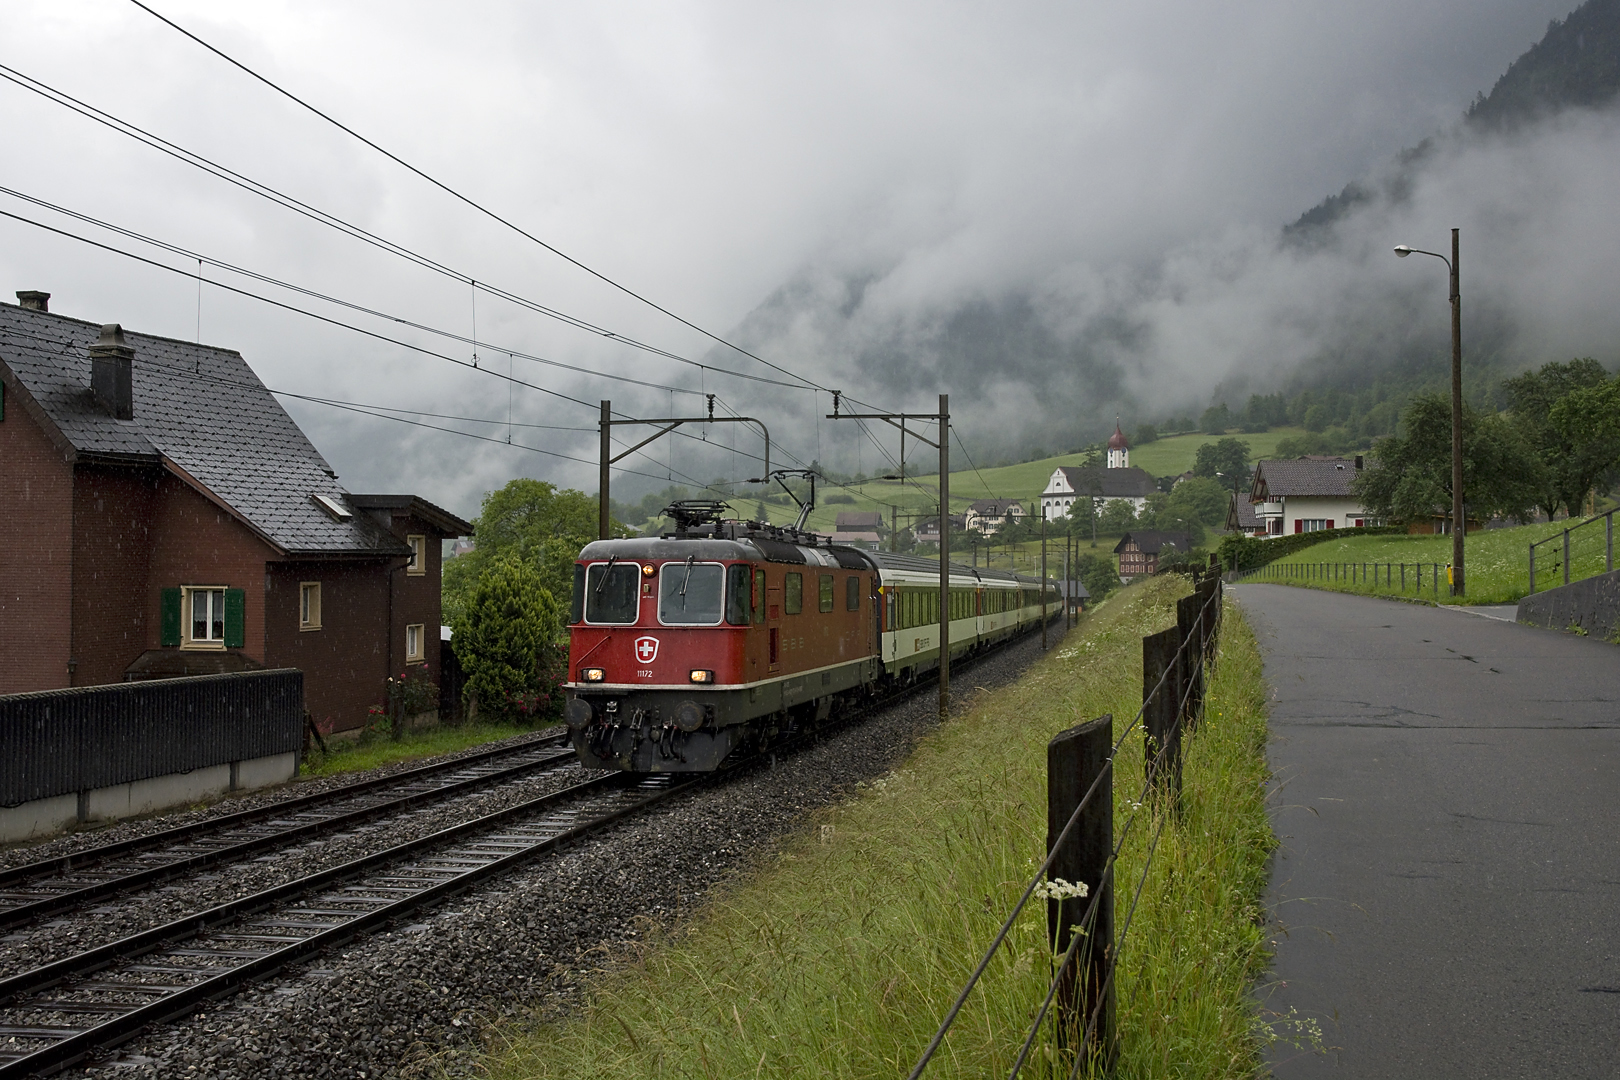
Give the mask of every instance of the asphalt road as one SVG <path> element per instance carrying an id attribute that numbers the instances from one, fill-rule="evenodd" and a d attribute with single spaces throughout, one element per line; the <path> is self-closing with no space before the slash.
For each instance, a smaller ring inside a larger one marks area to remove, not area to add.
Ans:
<path id="1" fill-rule="evenodd" d="M 1276 950 L 1272 981 L 1259 992 L 1268 1018 L 1296 1014 L 1319 1022 L 1325 1053 L 1279 1042 L 1270 1057 L 1275 1076 L 1288 1080 L 1318 1077 L 1620 1077 L 1620 647 L 1462 612 L 1278 585 L 1240 585 L 1231 589 L 1262 643 L 1272 704 L 1273 821 L 1280 840 L 1269 893 Z"/>

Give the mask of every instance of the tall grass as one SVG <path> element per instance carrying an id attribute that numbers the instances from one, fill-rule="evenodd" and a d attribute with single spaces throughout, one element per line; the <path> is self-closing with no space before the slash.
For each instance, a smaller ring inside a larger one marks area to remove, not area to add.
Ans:
<path id="1" fill-rule="evenodd" d="M 1141 637 L 1170 625 L 1184 581 L 1169 576 L 1128 588 L 1095 611 L 1015 687 L 978 699 L 969 712 L 926 739 L 906 765 L 827 813 L 747 880 L 713 902 L 675 938 L 651 945 L 634 961 L 598 977 L 581 1016 L 500 1031 L 506 1042 L 488 1064 L 496 1077 L 904 1077 L 1043 855 L 1046 817 L 1045 743 L 1060 730 L 1112 711 L 1118 733 L 1140 705 Z M 1187 744 L 1184 812 L 1165 827 L 1119 967 L 1120 1076 L 1252 1076 L 1263 1035 L 1247 990 L 1264 961 L 1259 902 L 1272 837 L 1264 808 L 1264 695 L 1255 640 L 1230 607 L 1205 722 Z M 1043 905 L 1035 904 L 1022 917 L 929 1069 L 929 1077 L 980 1077 L 1008 1069 L 1051 975 Z M 1133 733 L 1120 757 L 1115 792 L 1116 832 L 1134 809 L 1142 774 L 1141 738 Z M 1144 819 L 1133 831 L 1119 871 L 1118 917 L 1122 919 L 1157 821 Z"/>
<path id="2" fill-rule="evenodd" d="M 1466 598 L 1449 598 L 1444 571 L 1452 556 L 1452 536 L 1375 535 L 1326 541 L 1280 559 L 1243 580 L 1274 581 L 1366 595 L 1417 596 L 1415 564 L 1422 563 L 1423 587 L 1420 597 L 1445 603 L 1479 604 L 1514 603 L 1529 592 L 1528 547 L 1531 542 L 1560 535 L 1569 523 L 1560 521 L 1503 529 L 1481 530 L 1465 538 Z M 1605 533 L 1601 522 L 1571 534 L 1570 581 L 1605 571 Z M 1556 541 L 1537 548 L 1537 592 L 1563 583 L 1563 545 Z M 1303 576 L 1288 576 L 1287 566 L 1326 567 Z M 1432 574 L 1436 564 L 1440 569 L 1439 596 L 1435 596 Z M 1407 566 L 1406 586 L 1402 589 L 1400 565 Z M 1393 566 L 1392 582 L 1386 582 L 1385 565 Z M 1371 579 L 1371 564 L 1379 565 L 1376 584 Z M 1345 577 L 1346 565 L 1357 568 Z M 1369 566 L 1363 581 L 1362 564 Z"/>

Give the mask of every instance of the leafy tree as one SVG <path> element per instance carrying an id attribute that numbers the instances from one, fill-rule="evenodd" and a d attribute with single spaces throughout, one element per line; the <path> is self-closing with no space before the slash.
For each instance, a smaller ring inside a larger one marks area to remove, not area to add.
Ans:
<path id="1" fill-rule="evenodd" d="M 1329 424 L 1329 415 L 1325 405 L 1318 403 L 1309 406 L 1305 411 L 1303 417 L 1303 425 L 1308 432 L 1317 433 L 1324 432 Z"/>
<path id="2" fill-rule="evenodd" d="M 1078 555 L 1072 566 L 1073 577 L 1083 584 L 1090 596 L 1090 603 L 1099 602 L 1121 586 L 1116 564 L 1111 556 L 1087 552 Z"/>
<path id="3" fill-rule="evenodd" d="M 527 700 L 541 691 L 541 673 L 562 627 L 563 609 L 542 583 L 542 574 L 533 564 L 510 553 L 486 562 L 453 629 L 456 654 L 466 674 L 465 691 L 469 696 L 470 712 L 488 718 L 508 719 L 526 711 Z"/>
<path id="4" fill-rule="evenodd" d="M 1579 514 L 1587 494 L 1599 476 L 1615 463 L 1614 440 L 1593 437 L 1598 429 L 1589 423 L 1600 418 L 1588 414 L 1585 402 L 1602 398 L 1584 399 L 1564 411 L 1565 425 L 1553 421 L 1552 412 L 1565 399 L 1581 391 L 1596 390 L 1609 382 L 1608 372 L 1592 358 L 1579 358 L 1567 363 L 1550 362 L 1537 371 L 1527 372 L 1503 382 L 1513 421 L 1544 467 L 1536 504 L 1551 518 L 1561 505 L 1573 516 Z"/>
<path id="5" fill-rule="evenodd" d="M 1136 512 L 1133 502 L 1123 499 L 1115 499 L 1107 502 L 1103 507 L 1098 519 L 1098 531 L 1110 533 L 1120 533 L 1135 527 L 1137 523 Z"/>
<path id="6" fill-rule="evenodd" d="M 1202 538 L 1203 527 L 1214 527 L 1223 525 L 1227 517 L 1231 495 L 1227 488 L 1212 478 L 1196 477 L 1176 485 L 1165 499 L 1163 506 L 1158 510 L 1155 520 L 1157 528 L 1174 531 L 1186 531 L 1193 534 L 1195 541 Z"/>
<path id="7" fill-rule="evenodd" d="M 571 594 L 573 563 L 582 548 L 598 537 L 597 499 L 577 490 L 560 489 L 547 482 L 520 477 L 484 497 L 476 528 L 476 549 L 445 564 L 441 591 L 446 619 L 453 626 L 457 617 L 465 615 L 472 594 L 486 569 L 504 558 L 514 558 L 531 566 L 540 576 L 541 586 L 554 596 L 567 596 Z M 615 535 L 628 535 L 630 531 L 615 523 Z"/>
<path id="8" fill-rule="evenodd" d="M 1225 437 L 1214 443 L 1206 443 L 1196 448 L 1193 476 L 1216 480 L 1220 486 L 1232 491 L 1248 490 L 1251 473 L 1249 465 L 1252 450 L 1249 444 L 1235 437 Z"/>
<path id="9" fill-rule="evenodd" d="M 1156 427 L 1150 423 L 1142 423 L 1137 425 L 1131 436 L 1132 444 L 1139 446 L 1148 444 L 1157 440 L 1159 436 Z"/>
<path id="10" fill-rule="evenodd" d="M 1435 393 L 1415 396 L 1403 415 L 1404 434 L 1384 438 L 1375 443 L 1372 462 L 1352 481 L 1355 494 L 1371 514 L 1395 521 L 1414 521 L 1451 510 L 1451 409 L 1449 397 Z M 1463 417 L 1464 494 L 1470 518 L 1483 519 L 1498 515 L 1527 520 L 1536 502 L 1542 468 L 1515 426 L 1498 414 L 1479 415 L 1465 403 Z"/>
<path id="11" fill-rule="evenodd" d="M 1572 516 L 1577 515 L 1587 494 L 1597 483 L 1607 488 L 1612 486 L 1614 470 L 1620 465 L 1620 377 L 1598 385 L 1572 390 L 1552 407 L 1549 414 L 1550 423 L 1571 451 L 1560 463 L 1563 480 L 1561 495 Z"/>
<path id="12" fill-rule="evenodd" d="M 1224 434 L 1229 427 L 1233 426 L 1230 411 L 1225 402 L 1212 406 L 1203 413 L 1198 427 L 1206 434 L 1217 435 Z"/>

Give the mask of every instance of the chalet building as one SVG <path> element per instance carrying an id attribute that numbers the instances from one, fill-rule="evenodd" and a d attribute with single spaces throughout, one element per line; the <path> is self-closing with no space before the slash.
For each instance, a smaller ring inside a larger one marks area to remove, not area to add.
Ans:
<path id="1" fill-rule="evenodd" d="M 1157 573 L 1162 556 L 1192 551 L 1191 536 L 1186 533 L 1150 530 L 1127 532 L 1113 550 L 1118 557 L 1120 578 L 1126 579 Z"/>
<path id="2" fill-rule="evenodd" d="M 1240 496 L 1235 491 L 1231 497 L 1226 525 L 1227 532 L 1250 537 L 1265 536 L 1268 527 L 1267 522 L 1259 516 L 1255 504 L 1250 502 L 1247 494 Z"/>
<path id="3" fill-rule="evenodd" d="M 921 519 L 913 528 L 913 535 L 916 542 L 938 543 L 940 538 L 939 529 L 939 521 L 937 517 Z M 962 531 L 966 526 L 966 515 L 950 515 L 948 520 L 953 530 Z"/>
<path id="4" fill-rule="evenodd" d="M 1098 511 L 1108 502 L 1122 499 L 1131 503 L 1134 511 L 1139 513 L 1146 505 L 1147 497 L 1158 490 L 1157 480 L 1144 470 L 1129 465 L 1129 449 L 1126 437 L 1116 423 L 1116 431 L 1109 439 L 1105 467 L 1060 467 L 1055 469 L 1041 495 L 1041 508 L 1047 520 L 1055 520 L 1069 514 L 1074 502 L 1089 496 Z"/>
<path id="5" fill-rule="evenodd" d="M 989 499 L 972 501 L 964 516 L 967 529 L 987 534 L 995 531 L 1008 523 L 1021 523 L 1027 514 L 1021 501 L 1012 499 Z"/>
<path id="6" fill-rule="evenodd" d="M 836 514 L 835 532 L 881 532 L 883 525 L 883 517 L 881 511 L 841 511 Z"/>
<path id="7" fill-rule="evenodd" d="M 1257 463 L 1248 500 L 1266 526 L 1262 534 L 1273 536 L 1366 525 L 1369 517 L 1352 492 L 1352 483 L 1363 466 L 1363 458 L 1311 456 L 1288 460 L 1264 460 Z"/>
<path id="8" fill-rule="evenodd" d="M 328 464 L 236 351 L 123 331 L 48 312 L 48 293 L 19 293 L 20 306 L 0 304 L 0 562 L 0 694 L 103 684 L 135 679 L 283 667 L 303 670 L 306 706 L 324 729 L 341 730 L 363 726 L 370 706 L 382 700 L 386 677 L 419 666 L 439 681 L 441 541 L 471 533 L 470 524 L 412 495 L 361 495 L 345 492 Z"/>

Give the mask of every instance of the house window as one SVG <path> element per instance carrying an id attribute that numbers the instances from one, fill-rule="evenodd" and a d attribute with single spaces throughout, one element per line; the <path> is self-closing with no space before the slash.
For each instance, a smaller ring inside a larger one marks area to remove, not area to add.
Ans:
<path id="1" fill-rule="evenodd" d="M 426 535 L 407 535 L 407 541 L 411 549 L 411 554 L 406 569 L 408 575 L 424 575 L 426 568 Z"/>
<path id="2" fill-rule="evenodd" d="M 1296 533 L 1306 533 L 1314 531 L 1321 531 L 1331 528 L 1331 522 L 1326 519 L 1296 519 Z"/>
<path id="3" fill-rule="evenodd" d="M 425 624 L 411 624 L 406 626 L 406 663 L 412 663 L 425 662 Z"/>
<path id="4" fill-rule="evenodd" d="M 225 589 L 221 587 L 193 587 L 185 590 L 187 617 L 187 635 L 186 644 L 195 646 L 223 648 L 225 639 Z"/>
<path id="5" fill-rule="evenodd" d="M 300 587 L 300 630 L 321 630 L 321 582 L 301 582 Z"/>

